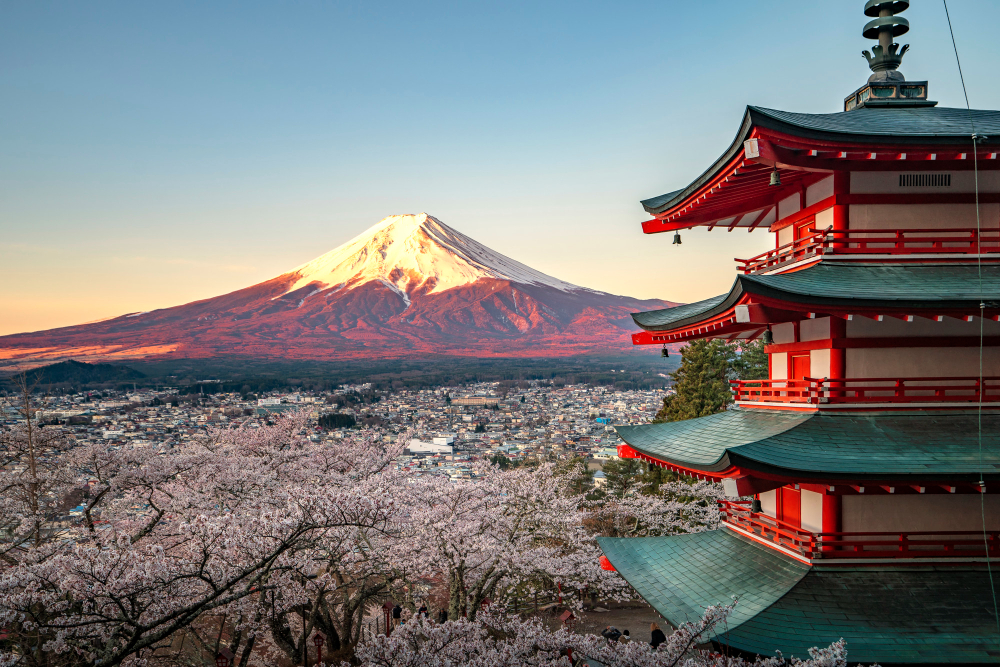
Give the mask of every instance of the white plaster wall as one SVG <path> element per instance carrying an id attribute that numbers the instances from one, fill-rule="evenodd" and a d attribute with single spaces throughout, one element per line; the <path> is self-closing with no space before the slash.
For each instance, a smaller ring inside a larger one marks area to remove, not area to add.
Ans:
<path id="1" fill-rule="evenodd" d="M 833 207 L 826 209 L 824 209 L 816 213 L 816 217 L 814 225 L 811 226 L 816 229 L 823 230 L 833 225 Z"/>
<path id="2" fill-rule="evenodd" d="M 940 322 L 916 316 L 913 322 L 906 322 L 895 318 L 887 317 L 881 322 L 856 315 L 852 320 L 846 322 L 846 330 L 848 338 L 885 337 L 964 336 L 979 336 L 981 324 L 985 336 L 1000 335 L 1000 323 L 987 319 L 983 322 L 976 316 L 971 323 L 948 317 Z"/>
<path id="3" fill-rule="evenodd" d="M 822 532 L 822 518 L 823 496 L 822 494 L 802 489 L 801 494 L 801 526 L 803 530 L 814 532 Z"/>
<path id="4" fill-rule="evenodd" d="M 800 202 L 800 195 L 796 193 L 782 200 L 778 204 L 778 218 L 781 219 L 799 211 L 801 209 Z"/>
<path id="5" fill-rule="evenodd" d="M 775 353 L 770 355 L 771 359 L 771 379 L 788 379 L 788 370 L 787 353 Z"/>
<path id="6" fill-rule="evenodd" d="M 973 228 L 977 226 L 975 204 L 883 205 L 850 205 L 849 224 L 851 230 L 877 229 L 954 228 Z M 980 225 L 982 229 L 996 229 L 1000 223 L 1000 204 L 980 204 Z"/>
<path id="7" fill-rule="evenodd" d="M 820 350 L 814 350 L 810 351 L 810 376 L 818 378 L 830 378 L 830 367 L 831 351 L 828 349 L 822 349 Z"/>
<path id="8" fill-rule="evenodd" d="M 920 173 L 951 173 L 951 185 L 946 187 L 914 187 L 910 186 L 902 187 L 898 184 L 900 173 L 916 173 L 905 169 L 899 171 L 885 172 L 879 171 L 851 172 L 851 193 L 963 193 L 975 192 L 975 174 L 971 171 L 950 171 L 945 170 Z M 980 169 L 979 174 L 979 192 L 1000 192 L 1000 172 Z"/>
<path id="9" fill-rule="evenodd" d="M 790 226 L 777 231 L 777 243 L 779 246 L 791 243 L 794 239 L 794 228 Z"/>
<path id="10" fill-rule="evenodd" d="M 808 319 L 800 322 L 800 340 L 804 342 L 806 341 L 823 340 L 830 338 L 830 317 L 824 317 L 822 318 Z"/>
<path id="11" fill-rule="evenodd" d="M 759 494 L 761 505 L 761 512 L 776 519 L 777 513 L 777 490 L 771 490 Z"/>
<path id="12" fill-rule="evenodd" d="M 832 196 L 834 192 L 834 178 L 832 175 L 811 185 L 806 188 L 806 207 L 810 206 L 822 200 Z"/>
<path id="13" fill-rule="evenodd" d="M 846 532 L 931 531 L 978 531 L 982 529 L 982 518 L 979 496 L 970 494 L 909 494 L 905 495 L 854 495 L 842 497 L 842 530 Z M 1000 530 L 1000 496 L 988 494 L 984 498 L 987 531 Z"/>
<path id="14" fill-rule="evenodd" d="M 846 374 L 848 378 L 902 378 L 925 377 L 976 377 L 979 373 L 979 348 L 916 348 L 855 348 L 846 350 Z M 983 376 L 1000 376 L 1000 348 L 990 347 L 983 349 Z"/>
<path id="15" fill-rule="evenodd" d="M 771 326 L 772 335 L 774 343 L 779 344 L 795 342 L 794 335 L 794 323 L 787 322 L 785 323 L 775 324 Z"/>

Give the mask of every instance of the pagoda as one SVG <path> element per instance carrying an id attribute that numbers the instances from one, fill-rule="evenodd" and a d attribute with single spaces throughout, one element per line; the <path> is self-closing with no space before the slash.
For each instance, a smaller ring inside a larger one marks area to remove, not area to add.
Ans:
<path id="1" fill-rule="evenodd" d="M 599 540 L 612 566 L 672 625 L 697 620 L 706 607 L 738 598 L 734 613 L 712 642 L 731 653 L 806 657 L 807 648 L 845 639 L 851 662 L 1000 664 L 1000 635 L 994 583 L 1000 580 L 1000 112 L 945 108 L 928 99 L 928 81 L 908 81 L 898 70 L 905 52 L 893 39 L 907 32 L 907 0 L 867 0 L 863 36 L 880 42 L 864 54 L 873 73 L 836 114 L 804 114 L 748 106 L 732 146 L 687 187 L 641 202 L 651 219 L 641 225 L 646 234 L 679 233 L 692 227 L 772 233 L 775 249 L 737 263 L 736 278 L 729 292 L 697 303 L 632 315 L 639 328 L 634 344 L 664 346 L 700 339 L 763 340 L 769 361 L 767 379 L 733 381 L 734 409 L 681 422 L 618 427 L 619 455 L 722 484 L 727 494 L 719 530 L 663 537 Z"/>

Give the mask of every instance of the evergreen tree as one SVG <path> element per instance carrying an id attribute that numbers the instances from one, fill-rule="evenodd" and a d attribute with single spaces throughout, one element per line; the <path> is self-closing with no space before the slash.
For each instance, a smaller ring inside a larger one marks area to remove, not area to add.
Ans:
<path id="1" fill-rule="evenodd" d="M 612 459 L 601 466 L 607 479 L 606 486 L 607 493 L 623 497 L 641 482 L 641 476 L 646 470 L 646 464 L 638 459 L 627 458 L 629 459 Z"/>
<path id="2" fill-rule="evenodd" d="M 760 340 L 735 343 L 735 354 L 732 361 L 733 379 L 753 380 L 758 379 L 766 379 L 769 373 L 768 362 L 768 357 L 764 349 L 764 343 Z"/>
<path id="3" fill-rule="evenodd" d="M 729 380 L 733 374 L 733 365 L 736 354 L 735 347 L 723 341 L 702 339 L 692 342 L 682 350 L 681 366 L 671 376 L 674 381 L 675 393 L 664 398 L 663 405 L 653 421 L 662 422 L 680 421 L 709 415 L 726 410 L 733 403 Z"/>
<path id="4" fill-rule="evenodd" d="M 716 339 L 701 339 L 693 342 L 683 349 L 680 368 L 671 375 L 676 393 L 663 398 L 663 406 L 654 417 L 654 422 L 680 421 L 709 415 L 724 411 L 730 407 L 733 401 L 729 381 L 733 379 L 760 379 L 768 377 L 768 363 L 763 341 L 731 342 Z"/>

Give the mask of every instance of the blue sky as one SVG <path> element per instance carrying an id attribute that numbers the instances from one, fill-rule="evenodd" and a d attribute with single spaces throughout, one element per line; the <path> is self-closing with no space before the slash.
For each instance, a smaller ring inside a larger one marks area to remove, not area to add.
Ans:
<path id="1" fill-rule="evenodd" d="M 734 277 L 733 256 L 749 256 L 770 246 L 766 233 L 688 231 L 682 247 L 672 247 L 668 235 L 642 236 L 639 200 L 684 186 L 710 164 L 732 140 L 747 104 L 805 112 L 838 112 L 843 98 L 866 80 L 863 2 L 661 2 L 571 2 L 3 3 L 0 11 L 0 314 L 0 333 L 40 329 L 207 298 L 273 277 L 346 241 L 389 214 L 427 212 L 505 254 L 567 281 L 618 293 L 691 302 L 726 290 Z M 942 4 L 921 0 L 905 13 L 913 29 L 899 41 L 912 44 L 901 69 L 911 79 L 929 79 L 930 96 L 945 106 L 964 106 Z M 973 107 L 1000 108 L 995 27 L 1000 21 L 1000 3 L 953 0 L 950 5 Z"/>

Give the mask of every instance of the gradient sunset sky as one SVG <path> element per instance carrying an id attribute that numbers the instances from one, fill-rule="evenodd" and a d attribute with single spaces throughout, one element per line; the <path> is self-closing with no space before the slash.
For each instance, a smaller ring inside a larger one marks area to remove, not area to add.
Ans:
<path id="1" fill-rule="evenodd" d="M 238 289 L 274 277 L 335 247 L 390 214 L 427 212 L 487 245 L 548 274 L 585 286 L 631 296 L 693 301 L 726 291 L 735 276 L 733 257 L 757 254 L 773 244 L 768 233 L 686 231 L 681 247 L 671 247 L 669 235 L 642 236 L 640 200 L 685 186 L 730 145 L 747 104 L 804 112 L 833 112 L 870 74 L 860 52 L 873 43 L 861 37 L 863 1 L 533 2 L 170 2 L 6 2 L 0 14 L 0 334 L 37 330 L 185 303 Z M 943 106 L 965 106 L 941 0 L 917 0 L 905 15 L 913 28 L 899 41 L 912 44 L 901 69 L 909 79 L 929 79 L 929 95 Z M 999 108 L 1000 1 L 951 0 L 950 6 L 973 108 Z"/>

